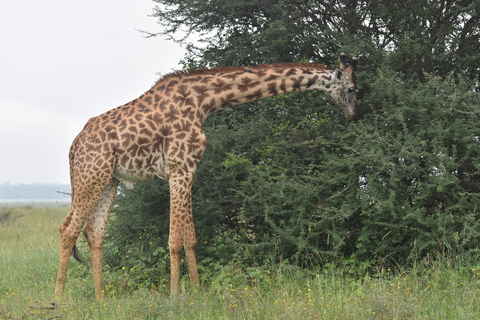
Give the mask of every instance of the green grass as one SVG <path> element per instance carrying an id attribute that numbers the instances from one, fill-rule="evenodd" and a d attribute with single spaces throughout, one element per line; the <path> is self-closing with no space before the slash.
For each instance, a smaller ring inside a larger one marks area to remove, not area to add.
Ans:
<path id="1" fill-rule="evenodd" d="M 129 281 L 128 270 L 105 272 L 105 297 L 101 302 L 94 299 L 93 280 L 89 269 L 72 260 L 67 278 L 65 299 L 61 302 L 56 301 L 53 296 L 58 260 L 59 235 L 58 228 L 68 209 L 64 208 L 26 208 L 0 208 L 0 319 L 50 319 L 55 317 L 63 319 L 475 319 L 480 318 L 480 272 L 476 265 L 469 267 L 467 263 L 454 263 L 447 259 L 424 260 L 414 268 L 398 271 L 382 270 L 375 274 L 354 277 L 342 275 L 341 270 L 334 268 L 308 273 L 288 265 L 277 266 L 277 269 L 253 268 L 229 265 L 214 273 L 207 274 L 201 286 L 191 288 L 189 281 L 183 278 L 181 283 L 182 293 L 177 299 L 170 299 L 168 285 L 159 287 L 127 286 L 123 280 Z"/>

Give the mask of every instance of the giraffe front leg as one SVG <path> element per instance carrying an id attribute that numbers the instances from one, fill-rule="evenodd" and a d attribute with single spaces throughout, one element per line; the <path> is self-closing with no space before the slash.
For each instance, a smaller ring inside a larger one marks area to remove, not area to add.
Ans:
<path id="1" fill-rule="evenodd" d="M 187 215 L 184 230 L 184 239 L 185 243 L 184 245 L 187 262 L 189 272 L 189 276 L 194 285 L 199 285 L 199 278 L 196 260 L 195 248 L 196 244 L 196 237 L 195 232 L 192 212 L 191 207 L 191 202 L 190 207 L 189 214 Z"/>
<path id="2" fill-rule="evenodd" d="M 182 248 L 179 244 L 174 244 L 172 240 L 172 237 L 170 235 L 169 240 L 170 255 L 171 273 L 170 284 L 171 294 L 172 296 L 176 296 L 178 294 L 178 290 L 180 278 L 180 253 Z"/>
<path id="3" fill-rule="evenodd" d="M 195 250 L 196 238 L 193 224 L 191 198 L 191 188 L 193 177 L 193 173 L 189 174 L 173 174 L 170 178 L 170 191 L 171 195 L 170 204 L 170 224 L 169 241 L 171 265 L 171 295 L 177 295 L 180 277 L 180 254 L 183 247 L 185 249 L 190 278 L 195 284 L 199 283 L 198 271 L 196 263 Z"/>

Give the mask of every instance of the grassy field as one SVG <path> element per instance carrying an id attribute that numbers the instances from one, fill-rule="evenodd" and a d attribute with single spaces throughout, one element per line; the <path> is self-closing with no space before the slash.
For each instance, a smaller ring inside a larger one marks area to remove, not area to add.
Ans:
<path id="1" fill-rule="evenodd" d="M 220 273 L 214 274 L 199 287 L 190 288 L 188 281 L 181 280 L 182 294 L 176 299 L 170 300 L 168 287 L 139 288 L 127 291 L 121 281 L 113 281 L 122 274 L 106 270 L 105 281 L 105 297 L 101 302 L 94 299 L 92 276 L 89 269 L 72 260 L 68 274 L 65 298 L 60 302 L 55 300 L 53 295 L 58 261 L 59 234 L 58 227 L 67 212 L 68 208 L 0 208 L 0 319 L 480 319 L 480 272 L 477 265 L 469 266 L 465 263 L 455 265 L 447 261 L 424 261 L 413 269 L 394 272 L 387 269 L 372 275 L 367 274 L 355 277 L 342 276 L 341 271 L 336 269 L 319 271 L 315 277 L 287 266 L 280 266 L 276 272 L 258 268 L 257 277 L 250 281 L 240 280 L 236 281 L 234 276 L 247 271 L 234 266 L 226 266 Z"/>

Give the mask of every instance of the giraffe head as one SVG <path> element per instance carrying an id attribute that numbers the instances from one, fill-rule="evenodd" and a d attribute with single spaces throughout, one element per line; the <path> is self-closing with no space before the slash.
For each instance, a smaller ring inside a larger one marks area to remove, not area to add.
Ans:
<path id="1" fill-rule="evenodd" d="M 353 119 L 357 116 L 356 103 L 356 77 L 354 73 L 357 61 L 356 57 L 353 57 L 349 67 L 346 67 L 346 57 L 344 53 L 340 53 L 340 68 L 335 69 L 334 79 L 332 79 L 333 84 L 330 84 L 330 88 L 326 90 L 326 94 L 331 98 L 334 103 L 342 109 L 347 119 Z"/>

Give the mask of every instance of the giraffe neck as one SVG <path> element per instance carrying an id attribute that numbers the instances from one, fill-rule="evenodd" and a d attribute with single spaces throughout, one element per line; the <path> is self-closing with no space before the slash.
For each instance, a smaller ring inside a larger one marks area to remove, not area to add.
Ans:
<path id="1" fill-rule="evenodd" d="M 185 109 L 196 108 L 204 121 L 208 115 L 224 108 L 248 102 L 295 91 L 318 90 L 329 92 L 334 87 L 335 75 L 335 69 L 312 64 L 287 64 L 285 65 L 260 66 L 256 68 L 238 67 L 182 71 L 167 76 L 159 81 L 152 89 L 163 92 L 164 96 L 169 98 L 179 107 Z"/>

